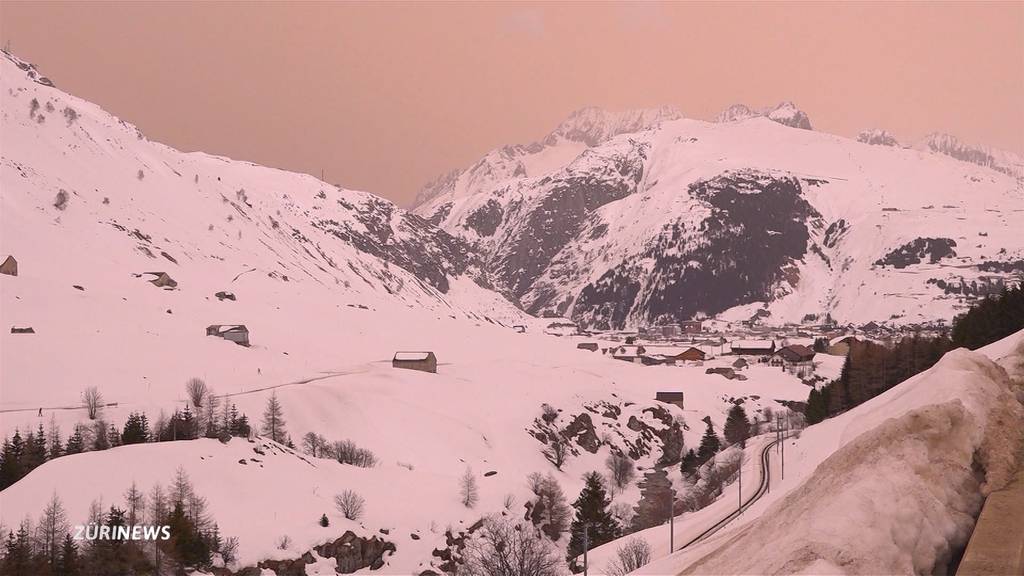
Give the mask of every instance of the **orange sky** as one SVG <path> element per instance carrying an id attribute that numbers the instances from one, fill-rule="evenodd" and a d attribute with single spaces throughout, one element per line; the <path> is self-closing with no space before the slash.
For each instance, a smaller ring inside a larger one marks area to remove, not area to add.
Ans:
<path id="1" fill-rule="evenodd" d="M 0 40 L 62 87 L 137 125 L 151 138 L 184 150 L 200 150 L 317 175 L 324 169 L 328 181 L 373 192 L 405 204 L 422 184 L 438 174 L 470 163 L 493 147 L 539 139 L 573 110 L 591 104 L 616 109 L 674 104 L 688 117 L 708 119 L 733 102 L 762 107 L 788 98 L 808 113 L 816 129 L 851 136 L 864 128 L 883 127 L 910 142 L 933 130 L 948 131 L 966 140 L 1024 153 L 1024 2 L 875 3 L 471 3 L 0 2 Z"/>

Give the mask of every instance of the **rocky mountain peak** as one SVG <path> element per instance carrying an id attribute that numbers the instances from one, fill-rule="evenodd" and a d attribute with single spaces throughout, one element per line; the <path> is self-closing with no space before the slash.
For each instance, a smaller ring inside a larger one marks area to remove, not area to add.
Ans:
<path id="1" fill-rule="evenodd" d="M 898 147 L 899 143 L 893 134 L 883 129 L 873 129 L 861 131 L 858 135 L 857 141 L 863 143 L 871 145 L 893 146 Z"/>
<path id="2" fill-rule="evenodd" d="M 666 121 L 676 120 L 684 117 L 675 107 L 663 106 L 658 108 L 634 109 L 617 112 L 595 107 L 588 107 L 575 111 L 564 121 L 544 140 L 545 144 L 555 143 L 559 138 L 584 143 L 590 146 L 595 146 L 617 135 L 645 130 L 656 126 Z"/>
<path id="3" fill-rule="evenodd" d="M 784 101 L 772 108 L 754 109 L 742 104 L 733 104 L 716 117 L 714 121 L 720 123 L 738 121 L 756 117 L 766 117 L 778 123 L 791 127 L 809 130 L 813 129 L 807 114 L 798 108 L 791 101 Z"/>

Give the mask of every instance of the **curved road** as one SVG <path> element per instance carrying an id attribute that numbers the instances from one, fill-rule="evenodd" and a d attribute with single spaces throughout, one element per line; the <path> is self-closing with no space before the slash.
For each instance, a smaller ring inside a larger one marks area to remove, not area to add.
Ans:
<path id="1" fill-rule="evenodd" d="M 740 515 L 744 511 L 761 498 L 768 491 L 770 484 L 770 462 L 769 458 L 770 450 L 778 444 L 779 440 L 773 440 L 762 449 L 760 457 L 760 483 L 757 490 L 740 507 L 682 546 L 679 550 L 683 550 L 692 545 L 709 537 L 717 532 Z"/>

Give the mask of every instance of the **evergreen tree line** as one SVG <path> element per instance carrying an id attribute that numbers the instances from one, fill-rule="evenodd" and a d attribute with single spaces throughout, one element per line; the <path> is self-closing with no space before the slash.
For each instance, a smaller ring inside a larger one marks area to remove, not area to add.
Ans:
<path id="1" fill-rule="evenodd" d="M 1024 328 L 1024 286 L 1019 285 L 1011 289 L 1004 287 L 998 295 L 989 296 L 977 302 L 964 314 L 956 318 L 953 323 L 952 338 L 954 346 L 967 348 L 973 350 L 1004 338 Z"/>
<path id="2" fill-rule="evenodd" d="M 189 407 L 175 411 L 169 418 L 161 414 L 153 426 L 144 412 L 131 412 L 121 429 L 101 418 L 89 424 L 76 424 L 72 432 L 64 442 L 60 428 L 52 414 L 47 428 L 40 422 L 35 432 L 23 436 L 17 428 L 12 436 L 5 437 L 0 455 L 0 490 L 7 488 L 44 463 L 58 457 L 90 451 L 104 450 L 122 445 L 180 440 L 193 440 L 201 437 L 216 438 L 223 436 L 249 437 L 251 431 L 247 416 L 239 412 L 234 404 L 225 405 L 220 417 L 214 416 L 198 419 Z"/>
<path id="3" fill-rule="evenodd" d="M 222 538 L 217 525 L 206 512 L 206 501 L 195 492 L 185 471 L 181 467 L 165 490 L 158 482 L 146 495 L 134 484 L 125 492 L 123 506 L 111 505 L 106 511 L 101 501 L 93 501 L 86 524 L 93 531 L 99 526 L 108 526 L 112 531 L 122 527 L 130 528 L 140 525 L 169 527 L 170 539 L 150 540 L 94 539 L 76 540 L 59 496 L 55 492 L 34 526 L 28 517 L 15 529 L 9 530 L 0 549 L 0 573 L 10 576 L 107 576 L 165 574 L 183 574 L 212 567 L 214 554 L 220 554 L 227 565 L 234 562 L 238 544 L 237 538 Z"/>
<path id="4" fill-rule="evenodd" d="M 819 390 L 815 389 L 810 392 L 805 413 L 808 424 L 813 424 L 850 409 L 882 393 L 909 378 L 931 367 L 947 352 L 958 347 L 976 349 L 1006 337 L 1024 328 L 1024 292 L 1019 286 L 1012 289 L 1005 288 L 998 296 L 989 296 L 975 303 L 968 312 L 953 319 L 952 338 L 942 335 L 935 337 L 908 336 L 902 339 L 894 346 L 890 347 L 872 342 L 852 342 L 839 378 Z"/>

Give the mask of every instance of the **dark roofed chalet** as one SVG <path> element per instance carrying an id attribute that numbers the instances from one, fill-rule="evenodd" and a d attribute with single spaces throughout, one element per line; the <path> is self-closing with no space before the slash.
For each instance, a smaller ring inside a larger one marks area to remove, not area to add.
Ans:
<path id="1" fill-rule="evenodd" d="M 682 409 L 684 408 L 684 392 L 656 392 L 655 401 L 673 404 Z"/>
<path id="2" fill-rule="evenodd" d="M 209 325 L 206 330 L 207 336 L 216 336 L 236 343 L 243 346 L 249 346 L 249 331 L 245 325 Z"/>
<path id="3" fill-rule="evenodd" d="M 684 351 L 674 356 L 675 361 L 702 361 L 706 359 L 706 353 L 698 348 L 692 346 Z"/>
<path id="4" fill-rule="evenodd" d="M 437 369 L 437 360 L 435 354 L 429 351 L 400 351 L 395 353 L 392 363 L 393 368 L 417 370 L 432 373 L 436 373 Z"/>
<path id="5" fill-rule="evenodd" d="M 738 355 L 772 355 L 776 350 L 775 342 L 771 340 L 737 340 L 730 344 L 732 353 Z"/>
<path id="6" fill-rule="evenodd" d="M 815 352 L 810 348 L 803 345 L 795 344 L 782 347 L 775 355 L 775 356 L 790 364 L 811 362 L 815 356 Z"/>

